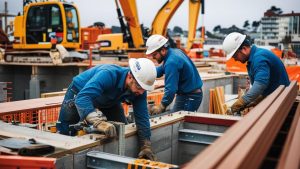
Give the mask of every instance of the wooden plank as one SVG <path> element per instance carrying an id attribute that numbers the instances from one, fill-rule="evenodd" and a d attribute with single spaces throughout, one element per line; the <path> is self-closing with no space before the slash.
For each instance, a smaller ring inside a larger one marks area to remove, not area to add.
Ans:
<path id="1" fill-rule="evenodd" d="M 215 142 L 195 157 L 192 161 L 187 164 L 184 168 L 189 169 L 199 168 L 200 165 L 204 169 L 208 169 L 215 168 L 230 152 L 239 142 L 241 138 L 245 136 L 250 129 L 259 119 L 263 114 L 269 107 L 278 96 L 280 95 L 284 88 L 283 86 L 280 86 L 270 95 L 262 101 L 262 104 L 260 104 L 253 109 L 252 110 L 253 113 L 250 113 L 242 119 L 227 130 L 222 137 L 218 138 Z"/>
<path id="2" fill-rule="evenodd" d="M 28 139 L 33 138 L 38 142 L 51 145 L 57 148 L 61 148 L 67 150 L 73 151 L 77 151 L 85 149 L 88 147 L 92 147 L 100 144 L 96 142 L 95 141 L 76 137 L 67 136 L 55 133 L 46 132 L 30 128 L 13 125 L 0 121 L 0 135 L 3 136 L 14 138 L 23 138 Z"/>
<path id="3" fill-rule="evenodd" d="M 209 113 L 214 113 L 214 105 L 213 107 L 214 101 L 213 103 L 214 99 L 213 97 L 214 97 L 213 91 L 214 93 L 214 91 L 215 90 L 211 89 L 208 91 L 210 92 L 209 99 Z"/>
<path id="4" fill-rule="evenodd" d="M 63 100 L 64 96 L 58 96 L 56 97 L 42 98 L 26 100 L 10 102 L 2 103 L 0 103 L 0 115 L 3 115 L 11 113 L 29 110 L 36 110 L 42 108 L 47 108 L 60 106 Z"/>
<path id="5" fill-rule="evenodd" d="M 218 168 L 229 168 L 234 169 L 240 168 L 247 169 L 259 168 L 259 167 L 272 144 L 274 140 L 288 113 L 287 113 L 291 108 L 296 97 L 297 93 L 296 83 L 292 82 L 281 94 L 265 112 L 258 120 L 254 126 L 248 131 L 240 142 L 236 144 L 232 151 L 226 157 L 218 166 Z"/>
<path id="6" fill-rule="evenodd" d="M 285 142 L 282 153 L 281 153 L 277 167 L 279 169 L 299 169 L 300 167 L 300 104 L 298 103 L 297 109 L 291 125 L 290 130 L 288 134 L 287 138 Z"/>

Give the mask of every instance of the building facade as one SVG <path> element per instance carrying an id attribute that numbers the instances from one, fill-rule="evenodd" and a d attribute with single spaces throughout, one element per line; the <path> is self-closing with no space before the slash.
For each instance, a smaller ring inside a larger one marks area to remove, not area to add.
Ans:
<path id="1" fill-rule="evenodd" d="M 292 49 L 296 53 L 299 58 L 300 56 L 300 13 L 294 13 L 294 12 L 286 14 L 276 14 L 272 11 L 268 11 L 264 13 L 264 18 L 263 16 L 261 20 L 260 31 L 260 38 L 254 40 L 257 45 L 269 46 L 269 45 L 273 46 L 278 47 L 283 50 L 284 49 Z"/>

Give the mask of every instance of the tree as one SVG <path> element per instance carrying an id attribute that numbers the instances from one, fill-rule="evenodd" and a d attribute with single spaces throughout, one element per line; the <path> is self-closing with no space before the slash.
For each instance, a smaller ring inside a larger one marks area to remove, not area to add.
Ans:
<path id="1" fill-rule="evenodd" d="M 270 6 L 272 7 L 268 10 L 270 10 L 276 14 L 279 14 L 277 15 L 282 14 L 282 12 L 281 8 L 277 8 L 276 6 Z"/>
<path id="2" fill-rule="evenodd" d="M 252 28 L 254 32 L 256 32 L 258 27 L 259 27 L 259 26 L 261 22 L 259 21 L 253 21 L 252 24 Z"/>
<path id="3" fill-rule="evenodd" d="M 183 34 L 183 31 L 181 27 L 177 26 L 176 25 L 173 29 L 173 31 L 176 35 L 176 33 Z"/>
<path id="4" fill-rule="evenodd" d="M 250 27 L 249 20 L 246 20 L 244 23 L 243 28 L 250 30 L 249 29 L 249 25 Z"/>
<path id="5" fill-rule="evenodd" d="M 213 32 L 220 32 L 221 28 L 221 27 L 222 26 L 218 25 L 213 28 Z"/>

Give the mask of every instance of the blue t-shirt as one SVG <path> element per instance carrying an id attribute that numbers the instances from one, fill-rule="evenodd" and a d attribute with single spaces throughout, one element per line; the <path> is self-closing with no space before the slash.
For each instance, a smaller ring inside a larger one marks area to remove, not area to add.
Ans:
<path id="1" fill-rule="evenodd" d="M 285 67 L 281 60 L 274 54 L 270 51 L 265 49 L 259 48 L 258 49 L 255 45 L 251 47 L 251 49 L 249 59 L 247 63 L 247 68 L 251 83 L 252 84 L 256 81 L 263 84 L 267 86 L 267 88 L 263 91 L 262 96 L 266 96 L 273 92 L 278 86 L 283 85 L 288 86 L 290 83 Z"/>
<path id="2" fill-rule="evenodd" d="M 176 92 L 178 94 L 187 94 L 197 89 L 203 88 L 202 87 L 203 83 L 200 77 L 199 73 L 194 64 L 188 56 L 181 51 L 182 50 L 172 48 L 168 48 L 168 50 L 167 54 L 164 59 L 164 61 L 162 65 L 157 67 L 157 77 L 161 77 L 164 73 L 165 75 L 165 92 L 161 102 L 164 106 L 168 106 L 173 100 L 175 96 Z"/>
<path id="3" fill-rule="evenodd" d="M 126 77 L 129 71 L 129 68 L 126 68 L 115 65 L 99 65 L 87 70 L 73 78 L 73 83 L 77 90 L 79 91 L 76 97 L 75 102 L 78 111 L 82 121 L 91 112 L 95 111 L 95 108 L 108 108 L 120 103 L 126 100 L 132 103 L 137 126 L 140 134 L 145 138 L 150 139 L 151 134 L 150 129 L 149 116 L 147 106 L 147 92 L 144 92 L 142 95 L 136 96 L 131 92 L 124 89 Z"/>

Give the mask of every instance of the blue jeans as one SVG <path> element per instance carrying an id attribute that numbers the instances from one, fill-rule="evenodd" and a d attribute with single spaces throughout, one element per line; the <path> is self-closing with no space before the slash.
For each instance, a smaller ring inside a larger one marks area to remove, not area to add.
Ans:
<path id="1" fill-rule="evenodd" d="M 172 108 L 171 112 L 175 112 L 183 110 L 183 111 L 187 111 L 196 112 L 201 104 L 203 95 L 202 92 L 198 92 L 200 93 L 181 94 L 178 94 L 176 97 L 175 103 L 173 108 Z"/>
<path id="2" fill-rule="evenodd" d="M 69 135 L 75 135 L 76 130 L 75 132 L 74 130 L 70 131 L 69 126 L 69 125 L 78 123 L 80 119 L 78 112 L 75 105 L 75 98 L 77 93 L 78 93 L 74 87 L 73 88 L 73 83 L 71 83 L 68 88 L 65 95 L 64 99 L 62 103 L 59 115 L 58 123 L 57 121 L 56 125 L 57 129 L 60 134 Z"/>

